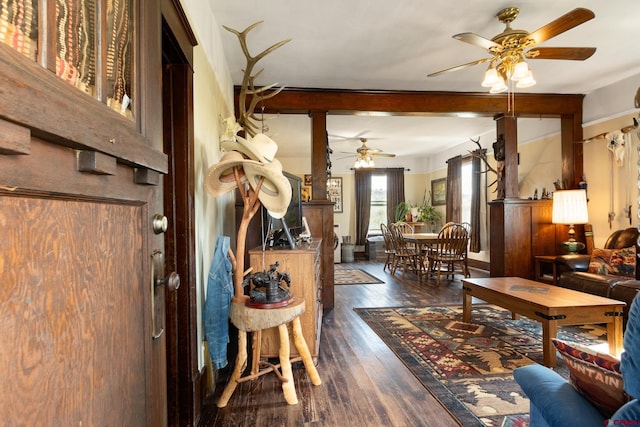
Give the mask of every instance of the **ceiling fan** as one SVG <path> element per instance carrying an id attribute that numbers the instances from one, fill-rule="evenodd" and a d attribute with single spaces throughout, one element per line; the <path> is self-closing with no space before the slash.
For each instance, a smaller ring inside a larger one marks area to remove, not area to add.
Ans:
<path id="1" fill-rule="evenodd" d="M 367 145 L 367 138 L 361 137 L 355 137 L 351 138 L 343 137 L 337 137 L 343 140 L 358 140 L 362 143 L 356 150 L 356 163 L 354 167 L 373 167 L 374 165 L 373 159 L 375 156 L 384 157 L 395 157 L 397 154 L 383 152 L 382 150 L 376 148 L 372 148 Z M 340 152 L 343 153 L 347 152 Z"/>
<path id="2" fill-rule="evenodd" d="M 592 56 L 597 49 L 593 47 L 536 47 L 541 43 L 573 28 L 595 17 L 594 13 L 590 10 L 585 8 L 577 8 L 565 14 L 531 33 L 524 30 L 512 29 L 511 24 L 519 14 L 519 10 L 516 6 L 502 9 L 496 16 L 499 21 L 506 25 L 504 31 L 490 39 L 483 37 L 471 32 L 456 34 L 453 38 L 484 49 L 489 53 L 490 57 L 481 59 L 432 73 L 427 77 L 433 77 L 443 73 L 455 71 L 475 65 L 490 62 L 489 67 L 485 75 L 483 86 L 492 88 L 490 92 L 495 93 L 507 90 L 505 83 L 510 79 L 518 82 L 516 87 L 528 87 L 536 84 L 524 59 L 585 60 Z M 497 84 L 501 78 L 502 85 Z"/>

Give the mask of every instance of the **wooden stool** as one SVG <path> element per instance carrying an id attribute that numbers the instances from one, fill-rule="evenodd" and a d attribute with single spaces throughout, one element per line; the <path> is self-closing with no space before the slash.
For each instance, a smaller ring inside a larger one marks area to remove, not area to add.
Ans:
<path id="1" fill-rule="evenodd" d="M 269 309 L 250 308 L 245 305 L 245 301 L 232 301 L 230 312 L 230 320 L 238 329 L 238 353 L 232 374 L 217 404 L 219 408 L 225 407 L 236 388 L 238 383 L 254 379 L 269 372 L 273 372 L 280 378 L 285 399 L 291 405 L 298 403 L 293 377 L 291 365 L 289 335 L 286 323 L 292 322 L 294 343 L 301 357 L 295 360 L 302 360 L 309 377 L 313 385 L 321 385 L 321 380 L 312 359 L 302 332 L 299 316 L 305 312 L 305 300 L 296 300 L 284 307 Z M 261 330 L 278 326 L 280 343 L 279 352 L 279 357 L 282 374 L 278 373 L 278 366 L 270 365 L 267 369 L 259 370 Z M 242 375 L 247 365 L 247 332 L 255 332 L 252 347 L 253 361 L 251 374 L 243 377 Z"/>

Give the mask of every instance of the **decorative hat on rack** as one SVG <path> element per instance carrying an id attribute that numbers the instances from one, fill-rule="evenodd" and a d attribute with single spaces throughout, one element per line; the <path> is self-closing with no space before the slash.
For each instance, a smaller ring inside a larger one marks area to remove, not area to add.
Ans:
<path id="1" fill-rule="evenodd" d="M 244 253 L 248 227 L 251 220 L 263 205 L 272 217 L 281 218 L 285 215 L 292 197 L 292 189 L 288 179 L 284 176 L 281 163 L 275 158 L 278 148 L 277 143 L 264 134 L 265 128 L 253 122 L 255 109 L 258 104 L 278 94 L 283 88 L 275 88 L 275 84 L 258 88 L 253 83 L 262 70 L 254 73 L 254 67 L 259 60 L 271 52 L 290 41 L 289 39 L 276 43 L 253 57 L 248 50 L 246 41 L 247 33 L 261 23 L 261 21 L 253 24 L 241 32 L 224 26 L 225 29 L 237 35 L 247 62 L 238 101 L 238 121 L 233 117 L 228 117 L 223 120 L 224 131 L 220 136 L 220 148 L 224 153 L 219 162 L 209 167 L 205 175 L 204 182 L 205 189 L 213 196 L 218 196 L 237 189 L 243 202 L 243 212 L 238 226 L 236 250 L 237 256 L 230 250 L 229 254 L 234 268 L 234 302 L 246 301 L 247 297 L 244 293 L 243 280 L 248 271 L 244 272 Z M 242 136 L 237 135 L 242 131 Z"/>

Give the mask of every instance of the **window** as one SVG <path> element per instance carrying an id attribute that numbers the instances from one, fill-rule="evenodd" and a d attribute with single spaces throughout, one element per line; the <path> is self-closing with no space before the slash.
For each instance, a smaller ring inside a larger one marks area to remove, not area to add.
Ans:
<path id="1" fill-rule="evenodd" d="M 461 194 L 462 198 L 461 203 L 461 221 L 471 223 L 471 210 L 472 188 L 472 164 L 471 159 L 466 159 L 462 161 L 461 170 Z"/>
<path id="2" fill-rule="evenodd" d="M 380 223 L 387 223 L 387 178 L 386 174 L 371 174 L 371 191 L 370 214 L 369 227 L 368 234 L 380 234 Z"/>
<path id="3" fill-rule="evenodd" d="M 129 118 L 133 118 L 132 107 L 134 69 L 133 22 L 134 0 L 87 0 L 79 2 L 72 0 L 60 0 L 40 2 L 36 0 L 3 0 L 0 6 L 0 43 L 4 43 L 34 61 L 38 61 L 46 68 L 53 71 L 57 76 L 71 85 L 106 104 L 112 109 Z M 51 40 L 44 36 L 46 32 L 40 31 L 39 24 L 57 31 Z M 44 49 L 38 50 L 39 44 L 45 45 Z"/>

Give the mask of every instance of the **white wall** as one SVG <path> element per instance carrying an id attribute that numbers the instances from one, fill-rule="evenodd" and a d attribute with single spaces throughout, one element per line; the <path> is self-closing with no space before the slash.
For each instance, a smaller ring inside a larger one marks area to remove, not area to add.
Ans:
<path id="1" fill-rule="evenodd" d="M 195 249 L 198 320 L 198 338 L 201 343 L 204 339 L 204 333 L 201 321 L 201 312 L 204 302 L 208 273 L 217 237 L 221 235 L 231 236 L 232 245 L 235 249 L 235 219 L 233 193 L 215 198 L 211 197 L 204 189 L 203 185 L 205 173 L 210 166 L 218 162 L 221 156 L 218 140 L 223 128 L 221 119 L 233 114 L 233 87 L 228 67 L 223 54 L 219 26 L 211 13 L 203 13 L 210 9 L 206 0 L 183 0 L 182 3 L 198 42 L 194 50 L 194 86 L 193 91 L 194 101 L 194 160 L 196 245 Z M 199 367 L 204 366 L 204 351 L 199 352 Z"/>
<path id="2" fill-rule="evenodd" d="M 611 153 L 605 140 L 596 140 L 584 144 L 584 169 L 588 184 L 589 210 L 589 220 L 593 227 L 595 247 L 602 247 L 612 231 L 625 228 L 638 226 L 638 137 L 637 130 L 633 130 L 629 135 L 631 144 L 626 147 L 628 151 L 622 166 L 614 166 Z M 602 133 L 617 131 L 633 124 L 633 118 L 639 118 L 639 111 L 634 104 L 634 98 L 640 86 L 640 75 L 636 75 L 586 95 L 584 106 L 584 120 L 583 133 L 586 140 Z M 631 219 L 625 215 L 625 206 L 632 205 Z M 616 214 L 610 227 L 608 220 L 610 210 Z"/>

